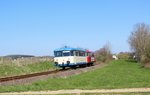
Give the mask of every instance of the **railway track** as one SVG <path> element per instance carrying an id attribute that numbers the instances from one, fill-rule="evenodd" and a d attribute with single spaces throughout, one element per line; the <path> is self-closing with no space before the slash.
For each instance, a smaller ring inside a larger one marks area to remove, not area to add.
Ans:
<path id="1" fill-rule="evenodd" d="M 29 78 L 38 76 L 47 75 L 54 74 L 65 71 L 71 69 L 69 68 L 64 69 L 66 70 L 62 69 L 58 70 L 48 71 L 36 73 L 28 74 L 24 75 L 12 76 L 8 77 L 0 78 L 0 83 L 10 81 L 21 79 Z"/>
<path id="2" fill-rule="evenodd" d="M 0 83 L 10 81 L 21 79 L 23 79 L 33 77 L 44 75 L 54 74 L 59 72 L 66 71 L 61 69 L 60 70 L 56 70 L 43 72 L 35 73 L 23 75 L 14 76 L 2 78 L 0 78 Z M 67 70 L 67 69 L 66 68 L 66 70 Z"/>
<path id="3" fill-rule="evenodd" d="M 99 68 L 98 64 L 94 64 L 96 65 L 84 68 L 78 68 L 75 70 L 76 69 L 66 68 L 64 71 L 63 69 L 48 71 L 42 72 L 29 74 L 23 75 L 14 76 L 2 78 L 0 78 L 0 86 L 15 85 L 26 84 L 30 83 L 29 84 L 38 80 L 46 79 L 51 77 L 52 78 L 62 78 L 60 77 L 64 78 L 71 75 L 75 75 L 81 73 L 81 72 L 85 72 L 91 70 L 95 68 Z"/>

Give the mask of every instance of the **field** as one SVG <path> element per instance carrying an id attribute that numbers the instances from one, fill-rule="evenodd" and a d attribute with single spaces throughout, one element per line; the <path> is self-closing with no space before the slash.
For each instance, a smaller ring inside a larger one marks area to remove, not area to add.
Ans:
<path id="1" fill-rule="evenodd" d="M 79 95 L 150 95 L 150 93 L 93 93 L 87 94 L 89 93 L 86 93 L 82 94 Z M 64 95 L 78 95 L 76 94 L 61 94 Z"/>
<path id="2" fill-rule="evenodd" d="M 20 65 L 13 63 L 15 64 L 0 64 L 0 77 L 12 76 L 16 75 L 25 74 L 36 72 L 46 71 L 50 69 L 55 68 L 53 62 L 47 62 L 49 61 L 45 62 L 47 61 L 43 62 L 36 63 L 30 64 L 23 64 L 25 65 L 18 64 Z"/>
<path id="3" fill-rule="evenodd" d="M 123 88 L 140 88 L 145 87 L 143 88 L 150 87 L 150 69 L 146 69 L 141 67 L 141 65 L 133 61 L 117 60 L 119 61 L 113 61 L 103 68 L 102 68 L 92 71 L 80 74 L 81 75 L 76 75 L 66 78 L 51 78 L 46 80 L 40 81 L 38 81 L 34 83 L 29 85 L 13 86 L 6 86 L 0 87 L 0 92 L 4 92 L 21 91 L 34 91 L 47 90 L 51 90 L 70 89 L 104 89 Z"/>

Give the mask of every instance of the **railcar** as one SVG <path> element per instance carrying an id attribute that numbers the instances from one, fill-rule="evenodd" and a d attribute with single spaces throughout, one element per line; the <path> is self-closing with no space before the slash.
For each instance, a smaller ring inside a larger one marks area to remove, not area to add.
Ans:
<path id="1" fill-rule="evenodd" d="M 95 61 L 94 53 L 90 52 L 89 50 L 78 48 L 74 48 L 65 46 L 65 47 L 54 50 L 54 57 L 55 55 L 54 60 L 56 66 L 61 67 L 64 69 L 66 68 L 64 67 L 74 67 L 81 66 L 85 65 L 85 66 L 89 65 L 87 66 L 93 65 L 96 60 Z"/>

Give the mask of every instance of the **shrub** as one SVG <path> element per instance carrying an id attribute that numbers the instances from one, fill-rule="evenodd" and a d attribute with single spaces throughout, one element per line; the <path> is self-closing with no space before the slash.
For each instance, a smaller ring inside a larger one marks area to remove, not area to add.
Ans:
<path id="1" fill-rule="evenodd" d="M 129 52 L 121 52 L 117 55 L 119 59 L 122 59 L 127 60 L 131 58 L 131 56 Z"/>
<path id="2" fill-rule="evenodd" d="M 96 59 L 97 61 L 106 62 L 110 61 L 112 58 L 112 56 L 110 46 L 111 45 L 107 44 L 106 45 L 105 44 L 103 48 L 101 48 L 95 52 Z"/>

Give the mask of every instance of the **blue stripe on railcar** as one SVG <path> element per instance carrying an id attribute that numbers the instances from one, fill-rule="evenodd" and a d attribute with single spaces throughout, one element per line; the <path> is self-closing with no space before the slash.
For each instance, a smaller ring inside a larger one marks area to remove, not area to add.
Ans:
<path id="1" fill-rule="evenodd" d="M 87 50 L 79 48 L 75 48 L 64 46 L 66 47 L 59 48 L 54 50 L 54 52 L 59 51 L 73 51 L 71 50 L 83 51 L 85 52 Z"/>
<path id="2" fill-rule="evenodd" d="M 85 62 L 78 62 L 80 63 L 75 63 L 63 64 L 58 64 L 55 66 L 64 67 L 69 67 L 81 65 L 88 64 Z"/>

